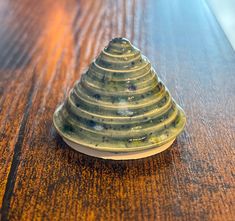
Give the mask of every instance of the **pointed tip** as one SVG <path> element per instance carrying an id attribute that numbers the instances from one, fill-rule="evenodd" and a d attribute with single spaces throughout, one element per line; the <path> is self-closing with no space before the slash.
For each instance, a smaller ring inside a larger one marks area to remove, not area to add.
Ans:
<path id="1" fill-rule="evenodd" d="M 121 37 L 116 37 L 114 38 L 109 42 L 112 43 L 126 44 L 130 44 L 130 42 L 127 38 Z"/>
<path id="2" fill-rule="evenodd" d="M 105 49 L 105 51 L 109 52 L 113 54 L 122 55 L 135 51 L 136 49 L 130 42 L 128 39 L 121 37 L 116 37 L 111 40 Z"/>

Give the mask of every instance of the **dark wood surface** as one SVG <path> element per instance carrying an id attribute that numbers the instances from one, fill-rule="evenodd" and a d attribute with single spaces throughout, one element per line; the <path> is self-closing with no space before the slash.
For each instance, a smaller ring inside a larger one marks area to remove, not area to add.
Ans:
<path id="1" fill-rule="evenodd" d="M 218 220 L 231 221 L 235 219 L 235 53 L 205 2 L 200 0 L 156 0 L 109 0 L 105 1 L 72 0 L 68 1 L 58 0 L 0 0 L 0 194 L 1 220 L 186 220 Z M 111 38 L 117 36 L 126 36 L 148 57 L 176 100 L 185 110 L 188 120 L 185 130 L 170 149 L 158 155 L 141 160 L 121 162 L 108 161 L 97 159 L 75 152 L 62 142 L 52 125 L 52 115 L 57 105 L 62 102 L 75 81 L 86 67 Z"/>

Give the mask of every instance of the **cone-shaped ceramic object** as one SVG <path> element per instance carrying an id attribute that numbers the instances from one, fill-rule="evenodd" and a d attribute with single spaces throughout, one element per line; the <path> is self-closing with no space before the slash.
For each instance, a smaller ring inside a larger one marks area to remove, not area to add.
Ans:
<path id="1" fill-rule="evenodd" d="M 114 38 L 108 45 L 91 64 L 88 69 L 70 92 L 66 100 L 54 113 L 54 124 L 58 132 L 67 144 L 78 151 L 86 154 L 107 159 L 114 159 L 119 160 L 143 158 L 160 152 L 168 148 L 173 142 L 178 134 L 183 130 L 186 120 L 183 110 L 177 105 L 164 85 L 158 78 L 148 59 L 126 39 L 122 38 Z"/>

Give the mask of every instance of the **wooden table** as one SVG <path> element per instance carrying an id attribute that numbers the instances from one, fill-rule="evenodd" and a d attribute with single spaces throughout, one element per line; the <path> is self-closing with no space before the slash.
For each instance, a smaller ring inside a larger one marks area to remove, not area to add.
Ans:
<path id="1" fill-rule="evenodd" d="M 0 162 L 0 192 L 1 220 L 175 220 L 221 220 L 230 221 L 235 220 L 235 67 L 235 54 L 227 39 L 204 0 L 173 1 L 165 0 L 108 0 L 104 1 L 72 0 L 68 1 L 58 0 L 0 0 Z M 188 120 L 185 130 L 170 149 L 158 155 L 141 160 L 121 162 L 108 161 L 97 159 L 75 152 L 62 142 L 52 125 L 52 115 L 57 105 L 63 101 L 73 84 L 91 61 L 108 42 L 112 38 L 118 36 L 126 36 L 150 59 L 162 80 L 167 86 L 178 103 L 185 109 Z"/>

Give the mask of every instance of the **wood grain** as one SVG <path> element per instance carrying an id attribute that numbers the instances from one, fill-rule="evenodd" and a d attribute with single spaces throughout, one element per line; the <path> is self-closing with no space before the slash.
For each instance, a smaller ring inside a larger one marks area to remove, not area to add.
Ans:
<path id="1" fill-rule="evenodd" d="M 82 0 L 77 1 L 29 0 L 14 1 L 8 0 L 0 0 L 0 162 L 0 190 L 1 220 L 211 220 L 235 220 L 235 97 L 235 53 L 205 2 L 201 0 L 194 1 L 144 0 L 104 0 L 100 1 Z M 117 36 L 127 37 L 148 57 L 155 67 L 160 77 L 168 87 L 176 100 L 186 111 L 188 122 L 185 130 L 170 149 L 158 155 L 141 160 L 117 162 L 96 159 L 76 152 L 65 145 L 55 131 L 52 124 L 52 115 L 57 105 L 63 101 L 71 87 L 90 62 L 108 42 L 111 38 Z"/>

